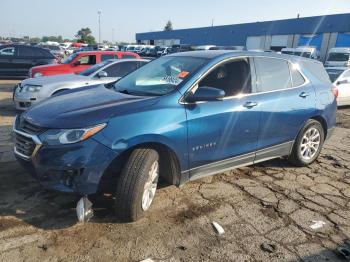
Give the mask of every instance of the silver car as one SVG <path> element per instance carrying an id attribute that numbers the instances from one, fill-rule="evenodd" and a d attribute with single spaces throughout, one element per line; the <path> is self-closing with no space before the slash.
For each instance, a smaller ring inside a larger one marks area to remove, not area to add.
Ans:
<path id="1" fill-rule="evenodd" d="M 26 79 L 15 87 L 13 96 L 16 109 L 21 110 L 26 110 L 31 107 L 31 106 L 56 94 L 71 89 L 100 84 L 107 84 L 115 81 L 145 64 L 150 61 L 143 59 L 126 59 L 118 60 L 110 59 L 112 60 L 107 60 L 93 66 L 77 74 L 71 74 L 39 77 Z"/>

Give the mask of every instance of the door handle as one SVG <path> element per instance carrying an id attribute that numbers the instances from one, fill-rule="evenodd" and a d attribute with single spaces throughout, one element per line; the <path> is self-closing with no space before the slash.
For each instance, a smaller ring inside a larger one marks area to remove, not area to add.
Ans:
<path id="1" fill-rule="evenodd" d="M 303 92 L 298 95 L 302 98 L 305 98 L 311 95 L 305 92 Z"/>
<path id="2" fill-rule="evenodd" d="M 258 103 L 257 102 L 253 102 L 249 101 L 251 102 L 246 102 L 243 106 L 249 109 L 250 109 L 258 105 Z"/>

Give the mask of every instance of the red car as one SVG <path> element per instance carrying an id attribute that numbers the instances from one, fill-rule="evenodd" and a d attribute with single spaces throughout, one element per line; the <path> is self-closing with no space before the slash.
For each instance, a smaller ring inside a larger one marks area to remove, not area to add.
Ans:
<path id="1" fill-rule="evenodd" d="M 87 51 L 75 53 L 70 56 L 60 64 L 55 64 L 45 65 L 33 67 L 29 70 L 29 78 L 34 77 L 54 75 L 67 74 L 74 73 L 78 73 L 94 65 L 106 60 L 111 59 L 135 58 L 140 58 L 140 55 L 130 52 L 106 51 Z"/>

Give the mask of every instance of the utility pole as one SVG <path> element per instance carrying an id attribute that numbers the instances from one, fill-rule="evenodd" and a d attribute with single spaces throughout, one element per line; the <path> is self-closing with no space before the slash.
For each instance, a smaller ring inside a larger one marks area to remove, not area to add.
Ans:
<path id="1" fill-rule="evenodd" d="M 114 45 L 114 28 L 112 28 L 112 42 Z"/>
<path id="2" fill-rule="evenodd" d="M 101 30 L 100 23 L 101 11 L 98 11 L 98 17 L 99 31 L 99 39 L 98 44 L 101 44 Z"/>

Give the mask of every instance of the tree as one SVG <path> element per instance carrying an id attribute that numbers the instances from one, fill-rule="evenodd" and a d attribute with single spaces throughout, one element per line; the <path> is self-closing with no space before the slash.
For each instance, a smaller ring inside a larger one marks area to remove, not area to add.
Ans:
<path id="1" fill-rule="evenodd" d="M 169 20 L 164 28 L 164 31 L 169 31 L 173 30 L 172 22 Z"/>
<path id="2" fill-rule="evenodd" d="M 95 38 L 92 35 L 92 31 L 87 27 L 88 28 L 83 28 L 79 30 L 75 37 L 78 38 L 78 42 L 90 44 L 96 44 Z"/>

